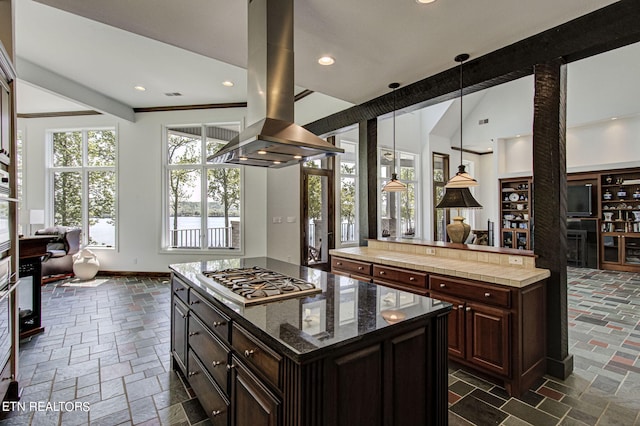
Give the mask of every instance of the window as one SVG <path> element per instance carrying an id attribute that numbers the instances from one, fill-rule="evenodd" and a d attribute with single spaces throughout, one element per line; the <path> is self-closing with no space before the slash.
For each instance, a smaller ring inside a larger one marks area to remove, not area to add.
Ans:
<path id="1" fill-rule="evenodd" d="M 340 225 L 340 241 L 342 245 L 354 244 L 358 244 L 358 231 L 357 220 L 358 216 L 357 205 L 358 195 L 357 191 L 358 173 L 358 146 L 357 142 L 353 142 L 341 140 L 339 146 L 345 150 L 344 154 L 338 156 L 339 161 L 340 183 L 339 203 Z"/>
<path id="2" fill-rule="evenodd" d="M 449 222 L 449 213 L 448 209 L 437 209 L 436 207 L 442 199 L 445 193 L 445 185 L 448 180 L 449 174 L 449 155 L 443 154 L 433 153 L 433 207 L 434 211 L 433 215 L 434 219 L 434 241 L 447 241 L 446 226 Z"/>
<path id="3" fill-rule="evenodd" d="M 187 126 L 174 126 L 166 128 L 165 187 L 165 229 L 162 247 L 169 249 L 225 250 L 239 250 L 241 246 L 241 202 L 242 172 L 240 167 L 212 164 L 207 159 L 239 133 L 239 123 L 223 124 Z"/>
<path id="4" fill-rule="evenodd" d="M 52 196 L 50 207 L 53 225 L 80 227 L 82 231 L 82 244 L 96 247 L 115 247 L 117 219 L 116 214 L 117 191 L 116 180 L 116 164 L 117 152 L 116 131 L 112 129 L 87 129 L 50 132 L 50 155 L 49 180 Z"/>
<path id="5" fill-rule="evenodd" d="M 379 155 L 380 172 L 379 177 L 379 189 L 384 186 L 394 170 L 399 170 L 398 178 L 407 185 L 407 190 L 402 192 L 381 192 L 380 201 L 379 228 L 381 237 L 392 237 L 412 238 L 418 235 L 417 225 L 418 211 L 418 196 L 419 192 L 418 169 L 418 155 L 399 151 L 395 157 L 393 151 L 387 148 L 380 148 Z"/>

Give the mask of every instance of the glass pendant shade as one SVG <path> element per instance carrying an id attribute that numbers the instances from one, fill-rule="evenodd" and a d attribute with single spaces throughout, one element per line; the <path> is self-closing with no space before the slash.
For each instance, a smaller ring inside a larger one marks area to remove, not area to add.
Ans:
<path id="1" fill-rule="evenodd" d="M 458 172 L 446 183 L 445 188 L 463 188 L 474 187 L 479 185 L 476 179 L 475 179 L 465 171 L 465 166 L 461 164 L 458 168 Z"/>
<path id="2" fill-rule="evenodd" d="M 472 195 L 468 187 L 457 188 L 447 187 L 443 197 L 436 207 L 437 208 L 457 208 L 478 209 L 482 207 L 478 201 Z"/>
<path id="3" fill-rule="evenodd" d="M 407 189 L 407 185 L 403 183 L 397 179 L 397 174 L 393 172 L 391 180 L 388 181 L 384 186 L 382 190 L 382 191 L 389 192 L 399 192 L 404 191 Z"/>
<path id="4" fill-rule="evenodd" d="M 396 129 L 395 131 L 396 101 L 396 97 L 395 90 L 401 85 L 398 83 L 392 83 L 388 85 L 393 91 L 393 167 L 394 171 L 392 174 L 391 180 L 386 183 L 382 189 L 383 192 L 401 192 L 407 190 L 407 185 L 398 180 L 396 172 L 395 174 L 396 160 L 396 150 L 395 137 Z"/>

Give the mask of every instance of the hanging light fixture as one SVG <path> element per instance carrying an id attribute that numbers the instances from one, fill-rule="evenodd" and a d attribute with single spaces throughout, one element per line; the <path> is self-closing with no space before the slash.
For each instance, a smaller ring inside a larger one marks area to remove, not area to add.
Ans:
<path id="1" fill-rule="evenodd" d="M 396 147 L 395 143 L 396 135 L 395 125 L 396 109 L 396 89 L 401 85 L 398 83 L 392 83 L 387 86 L 393 90 L 393 158 L 393 170 L 391 179 L 386 183 L 382 189 L 382 191 L 387 192 L 399 192 L 407 190 L 407 185 L 403 183 L 397 179 L 396 166 Z"/>
<path id="2" fill-rule="evenodd" d="M 460 63 L 460 142 L 460 163 L 458 167 L 458 172 L 445 185 L 446 188 L 458 188 L 478 186 L 477 180 L 475 179 L 465 171 L 465 167 L 462 160 L 463 150 L 462 151 L 463 137 L 463 62 L 469 59 L 469 54 L 460 54 L 455 57 L 455 61 Z"/>
<path id="3" fill-rule="evenodd" d="M 465 171 L 465 167 L 462 162 L 462 126 L 463 122 L 462 109 L 463 87 L 463 62 L 470 58 L 468 54 L 461 54 L 455 57 L 455 61 L 460 63 L 460 163 L 457 174 L 449 180 L 445 186 L 445 193 L 442 199 L 435 208 L 458 208 L 458 215 L 453 218 L 453 223 L 447 225 L 446 230 L 450 240 L 455 243 L 464 243 L 470 232 L 470 226 L 464 222 L 464 218 L 460 214 L 460 209 L 478 209 L 482 207 L 470 192 L 469 187 L 474 186 L 478 186 L 478 182 L 474 179 Z"/>

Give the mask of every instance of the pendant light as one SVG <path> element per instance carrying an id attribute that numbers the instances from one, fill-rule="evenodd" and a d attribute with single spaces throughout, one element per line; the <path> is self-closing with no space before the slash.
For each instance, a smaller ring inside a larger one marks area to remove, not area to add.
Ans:
<path id="1" fill-rule="evenodd" d="M 457 174 L 449 180 L 445 186 L 445 193 L 442 199 L 436 207 L 445 209 L 458 208 L 458 215 L 452 218 L 454 222 L 446 226 L 446 230 L 450 240 L 455 243 L 464 243 L 470 232 L 470 226 L 464 222 L 464 218 L 460 214 L 460 209 L 478 209 L 482 207 L 470 192 L 469 187 L 478 185 L 477 181 L 470 176 L 465 170 L 465 167 L 462 162 L 462 111 L 463 83 L 462 76 L 463 62 L 470 58 L 468 54 L 461 54 L 455 57 L 455 61 L 460 63 L 460 163 Z"/>
<path id="2" fill-rule="evenodd" d="M 396 146 L 395 142 L 396 136 L 395 123 L 396 119 L 396 89 L 401 85 L 398 83 L 392 83 L 387 86 L 393 90 L 393 170 L 391 180 L 386 183 L 382 189 L 383 192 L 399 192 L 407 190 L 407 185 L 403 183 L 397 179 L 396 166 Z"/>
<path id="3" fill-rule="evenodd" d="M 465 171 L 465 167 L 462 161 L 463 152 L 462 148 L 463 140 L 463 62 L 469 59 L 469 54 L 461 54 L 456 56 L 454 60 L 460 63 L 460 138 L 460 164 L 458 167 L 458 172 L 446 183 L 445 188 L 460 188 L 478 186 L 477 180 L 475 179 Z"/>

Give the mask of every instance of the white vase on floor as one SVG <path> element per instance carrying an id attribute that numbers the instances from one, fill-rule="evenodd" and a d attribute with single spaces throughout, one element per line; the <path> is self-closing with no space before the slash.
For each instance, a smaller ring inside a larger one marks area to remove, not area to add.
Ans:
<path id="1" fill-rule="evenodd" d="M 74 260 L 73 265 L 73 272 L 77 278 L 84 281 L 93 279 L 97 274 L 100 265 L 96 255 L 91 251 L 87 249 L 83 249 L 73 256 Z"/>

